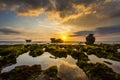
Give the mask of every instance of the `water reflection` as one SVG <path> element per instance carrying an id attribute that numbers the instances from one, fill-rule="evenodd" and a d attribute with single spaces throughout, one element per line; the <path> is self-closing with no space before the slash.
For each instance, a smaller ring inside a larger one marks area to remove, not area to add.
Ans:
<path id="1" fill-rule="evenodd" d="M 120 49 L 117 49 L 118 52 L 120 52 Z"/>
<path id="2" fill-rule="evenodd" d="M 59 70 L 59 75 L 62 79 L 63 80 L 88 80 L 88 79 L 82 69 L 79 68 L 76 64 L 77 61 L 72 58 L 71 56 L 67 55 L 67 58 L 59 58 L 55 59 L 54 56 L 53 57 L 50 53 L 46 52 L 42 55 L 37 57 L 35 57 L 29 56 L 29 52 L 26 53 L 21 55 L 17 58 L 17 63 L 7 67 L 3 68 L 1 72 L 3 72 L 1 73 L 7 72 L 13 69 L 17 66 L 25 65 L 29 65 L 30 66 L 36 64 L 41 64 L 43 70 L 55 65 L 57 65 Z"/>
<path id="3" fill-rule="evenodd" d="M 87 80 L 87 78 L 85 74 L 84 76 L 85 73 L 81 70 L 83 69 L 81 69 L 75 65 L 72 65 L 66 62 L 62 63 L 59 67 L 59 74 L 62 79 L 63 80 Z"/>
<path id="4" fill-rule="evenodd" d="M 120 73 L 120 62 L 108 59 L 102 58 L 98 58 L 97 56 L 93 55 L 88 55 L 88 57 L 90 61 L 88 61 L 94 63 L 98 62 L 106 64 L 107 66 L 113 69 L 113 71 L 118 72 L 116 73 Z M 104 62 L 105 61 L 112 63 L 111 65 Z"/>

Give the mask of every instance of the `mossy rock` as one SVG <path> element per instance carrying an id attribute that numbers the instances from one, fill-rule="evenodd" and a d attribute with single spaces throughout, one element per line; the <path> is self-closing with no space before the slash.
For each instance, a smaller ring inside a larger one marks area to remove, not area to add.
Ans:
<path id="1" fill-rule="evenodd" d="M 36 57 L 42 55 L 44 53 L 43 49 L 38 49 L 40 48 L 36 49 L 32 51 L 30 51 L 29 55 L 33 57 Z"/>
<path id="2" fill-rule="evenodd" d="M 53 66 L 49 68 L 44 71 L 43 70 L 44 78 L 47 80 L 61 80 L 59 76 L 58 75 L 58 70 L 57 66 Z"/>
<path id="3" fill-rule="evenodd" d="M 11 70 L 13 71 L 7 72 L 0 74 L 1 79 L 4 80 L 35 80 L 35 78 L 39 75 L 40 75 L 42 70 L 41 69 L 41 65 L 32 65 L 34 66 L 29 67 L 31 66 L 19 66 L 14 68 L 16 69 Z"/>
<path id="4" fill-rule="evenodd" d="M 97 64 L 87 63 L 84 61 L 79 61 L 78 60 L 77 65 L 84 70 L 89 79 L 90 80 L 120 80 L 120 74 L 116 73 L 110 68 L 108 67 L 104 64 L 96 63 Z"/>
<path id="5" fill-rule="evenodd" d="M 60 58 L 65 57 L 66 58 L 67 57 L 67 53 L 66 49 L 56 49 L 52 51 L 51 54 L 56 57 Z"/>

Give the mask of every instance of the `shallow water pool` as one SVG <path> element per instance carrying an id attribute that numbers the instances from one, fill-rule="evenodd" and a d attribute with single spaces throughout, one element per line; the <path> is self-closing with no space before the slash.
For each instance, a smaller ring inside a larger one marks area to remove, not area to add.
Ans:
<path id="1" fill-rule="evenodd" d="M 48 68 L 52 66 L 56 66 L 55 65 L 58 67 L 59 75 L 63 80 L 88 80 L 87 76 L 86 75 L 83 70 L 79 68 L 76 64 L 77 61 L 70 56 L 68 54 L 66 58 L 57 58 L 57 59 L 49 53 L 47 52 L 46 52 L 40 56 L 34 57 L 30 56 L 28 51 L 27 53 L 25 53 L 21 55 L 18 57 L 17 58 L 17 63 L 10 66 L 8 66 L 2 69 L 1 73 L 2 71 L 2 73 L 11 71 L 13 69 L 17 66 L 26 65 L 33 66 L 31 65 L 39 64 L 41 65 L 43 70 Z"/>

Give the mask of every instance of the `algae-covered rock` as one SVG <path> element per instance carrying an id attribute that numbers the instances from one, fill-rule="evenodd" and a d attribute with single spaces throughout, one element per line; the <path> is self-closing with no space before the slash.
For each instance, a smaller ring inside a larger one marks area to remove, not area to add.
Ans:
<path id="1" fill-rule="evenodd" d="M 65 57 L 66 59 L 67 55 L 67 51 L 64 49 L 57 49 L 53 51 L 50 53 L 56 57 L 60 58 Z"/>
<path id="2" fill-rule="evenodd" d="M 45 74 L 44 78 L 47 80 L 61 80 L 58 75 L 58 70 L 57 66 L 53 66 L 47 69 L 48 70 L 43 71 L 44 76 Z"/>
<path id="3" fill-rule="evenodd" d="M 0 74 L 0 78 L 3 80 L 35 80 L 35 78 L 39 75 L 40 75 L 42 70 L 41 69 L 41 65 L 37 65 L 29 66 L 23 65 L 25 66 L 19 66 L 14 68 L 16 69 L 11 70 L 13 71 L 7 72 Z"/>
<path id="4" fill-rule="evenodd" d="M 38 49 L 40 48 L 36 49 L 32 51 L 30 51 L 29 55 L 33 57 L 36 57 L 42 55 L 44 53 L 43 49 Z"/>
<path id="5" fill-rule="evenodd" d="M 104 64 L 96 63 L 97 64 L 88 63 L 84 61 L 78 61 L 77 64 L 80 68 L 82 68 L 84 72 L 85 72 L 89 79 L 90 80 L 120 80 L 120 74 L 116 73 L 110 68 L 108 67 Z"/>
<path id="6" fill-rule="evenodd" d="M 0 60 L 0 67 L 2 67 L 12 64 L 16 63 L 16 58 L 20 55 L 28 51 L 28 48 L 25 47 L 25 45 L 0 45 L 0 57 L 1 55 Z"/>

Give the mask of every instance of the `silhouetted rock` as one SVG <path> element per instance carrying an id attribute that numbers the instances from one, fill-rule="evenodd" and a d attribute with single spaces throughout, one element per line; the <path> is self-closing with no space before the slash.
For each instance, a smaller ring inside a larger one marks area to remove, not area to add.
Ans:
<path id="1" fill-rule="evenodd" d="M 56 39 L 54 38 L 50 38 L 51 42 L 51 43 L 55 43 Z"/>
<path id="2" fill-rule="evenodd" d="M 26 40 L 27 44 L 28 43 L 32 42 L 32 40 Z"/>
<path id="3" fill-rule="evenodd" d="M 51 38 L 50 37 L 51 43 L 63 43 L 63 40 L 59 39 Z"/>
<path id="4" fill-rule="evenodd" d="M 95 40 L 94 34 L 89 34 L 86 38 L 86 44 L 90 45 L 93 44 L 94 44 Z"/>

